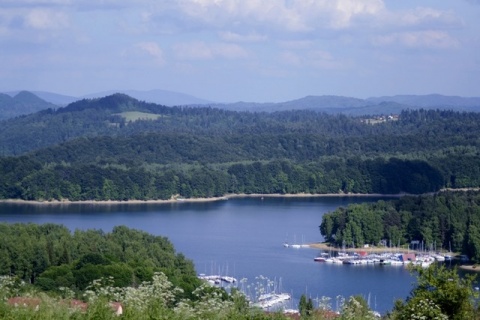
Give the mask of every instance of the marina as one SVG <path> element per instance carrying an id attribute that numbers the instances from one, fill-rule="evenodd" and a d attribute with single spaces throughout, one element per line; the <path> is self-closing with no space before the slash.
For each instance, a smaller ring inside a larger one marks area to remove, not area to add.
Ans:
<path id="1" fill-rule="evenodd" d="M 271 311 L 286 310 L 286 302 L 292 299 L 291 294 L 282 291 L 282 280 L 271 280 L 267 277 L 261 276 L 255 278 L 256 282 L 248 284 L 245 278 L 240 281 L 233 277 L 228 276 L 199 274 L 198 278 L 206 282 L 210 285 L 226 289 L 228 292 L 232 288 L 238 289 L 247 299 L 252 307 L 260 308 L 266 311 Z"/>
<path id="2" fill-rule="evenodd" d="M 359 253 L 355 252 L 352 254 L 340 253 L 336 256 L 332 256 L 327 253 L 323 253 L 319 256 L 315 257 L 313 261 L 327 263 L 349 265 L 373 265 L 386 266 L 384 265 L 400 266 L 407 265 L 420 266 L 425 268 L 430 266 L 433 262 L 444 262 L 446 257 L 438 253 L 434 254 L 398 253 L 374 253 L 368 254 L 363 251 L 359 251 Z"/>
<path id="3" fill-rule="evenodd" d="M 227 276 L 214 275 L 210 275 L 200 274 L 198 277 L 203 280 L 204 280 L 213 285 L 220 284 L 223 282 L 230 284 L 232 283 L 236 283 L 237 281 L 237 279 L 233 277 Z"/>

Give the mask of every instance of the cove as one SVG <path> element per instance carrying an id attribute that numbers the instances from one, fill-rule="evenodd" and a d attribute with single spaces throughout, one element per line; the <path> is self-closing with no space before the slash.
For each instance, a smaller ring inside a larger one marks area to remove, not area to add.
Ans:
<path id="1" fill-rule="evenodd" d="M 239 279 L 246 278 L 248 283 L 255 283 L 258 276 L 264 276 L 281 285 L 281 289 L 294 297 L 289 307 L 296 308 L 300 295 L 305 294 L 315 300 L 328 296 L 334 310 L 341 298 L 359 294 L 369 300 L 371 308 L 382 313 L 392 309 L 395 300 L 407 298 L 415 279 L 405 267 L 387 266 L 383 267 L 367 265 L 361 266 L 331 265 L 314 262 L 313 258 L 319 254 L 318 250 L 307 248 L 296 249 L 283 247 L 283 243 L 311 243 L 323 241 L 319 231 L 322 215 L 339 207 L 353 203 L 370 202 L 385 198 L 348 196 L 344 197 L 264 197 L 240 198 L 211 202 L 181 202 L 162 204 L 94 204 L 80 203 L 43 205 L 11 203 L 0 203 L 0 221 L 11 223 L 54 223 L 64 225 L 70 229 L 101 229 L 108 233 L 115 225 L 123 225 L 169 238 L 177 250 L 194 261 L 198 273 L 228 275 Z"/>

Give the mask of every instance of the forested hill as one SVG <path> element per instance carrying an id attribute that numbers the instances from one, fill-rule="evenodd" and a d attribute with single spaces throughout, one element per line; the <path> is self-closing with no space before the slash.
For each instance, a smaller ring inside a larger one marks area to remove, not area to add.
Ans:
<path id="1" fill-rule="evenodd" d="M 228 193 L 420 193 L 436 191 L 443 187 L 480 187 L 480 114 L 434 110 L 405 110 L 393 119 L 324 114 L 306 110 L 265 113 L 236 112 L 210 108 L 168 107 L 139 101 L 125 95 L 117 94 L 105 98 L 82 100 L 56 110 L 51 109 L 0 123 L 0 179 L 0 198 L 89 200 L 168 199 L 173 196 L 192 197 L 222 196 Z"/>
<path id="2" fill-rule="evenodd" d="M 210 108 L 169 107 L 138 101 L 121 93 L 103 98 L 78 101 L 57 110 L 49 109 L 30 115 L 0 122 L 0 156 L 17 155 L 66 142 L 82 137 L 98 137 L 102 136 L 121 137 L 150 133 L 159 134 L 176 134 L 241 137 L 248 140 L 251 136 L 260 144 L 264 141 L 256 136 L 290 136 L 296 140 L 294 148 L 299 151 L 306 148 L 329 144 L 325 152 L 330 155 L 337 149 L 343 149 L 342 142 L 335 140 L 341 138 L 354 140 L 346 142 L 347 148 L 357 146 L 366 137 L 371 138 L 366 148 L 356 147 L 362 155 L 370 149 L 375 149 L 382 153 L 391 151 L 385 149 L 389 145 L 403 153 L 425 148 L 425 143 L 434 143 L 443 147 L 450 145 L 469 145 L 475 142 L 472 133 L 479 132 L 480 114 L 429 110 L 405 111 L 400 114 L 399 121 L 385 122 L 369 125 L 361 121 L 366 117 L 349 117 L 342 115 L 329 115 L 306 110 L 265 113 L 236 112 Z M 284 143 L 275 140 L 269 141 L 280 148 L 289 148 L 288 138 Z M 396 141 L 397 137 L 401 137 L 402 142 Z M 329 143 L 327 139 L 335 139 Z M 406 147 L 399 146 L 406 143 Z"/>
<path id="3" fill-rule="evenodd" d="M 1 122 L 0 131 L 0 155 L 18 155 L 29 151 L 64 142 L 80 137 L 111 136 L 129 136 L 135 134 L 150 132 L 163 133 L 212 134 L 217 135 L 234 133 L 239 134 L 249 134 L 294 132 L 336 135 L 355 135 L 369 131 L 373 132 L 377 128 L 364 126 L 360 122 L 344 116 L 328 116 L 310 111 L 295 111 L 270 114 L 227 111 L 213 108 L 168 107 L 139 101 L 125 95 L 117 94 L 103 98 L 79 101 L 57 110 L 49 109 L 30 115 Z"/>

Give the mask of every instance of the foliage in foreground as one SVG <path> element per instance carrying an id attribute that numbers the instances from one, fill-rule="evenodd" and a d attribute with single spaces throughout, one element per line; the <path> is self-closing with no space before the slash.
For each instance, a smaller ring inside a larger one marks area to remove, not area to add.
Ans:
<path id="1" fill-rule="evenodd" d="M 478 295 L 474 290 L 473 285 L 475 277 L 471 275 L 460 277 L 456 268 L 450 269 L 443 265 L 439 266 L 433 265 L 425 270 L 419 267 L 412 270 L 417 273 L 417 283 L 406 302 L 398 302 L 388 319 L 402 320 L 413 319 L 449 319 L 454 320 L 479 319 L 480 315 L 474 301 L 478 299 Z"/>
<path id="2" fill-rule="evenodd" d="M 94 281 L 85 293 L 83 298 L 87 301 L 88 305 L 86 309 L 71 307 L 68 299 L 52 297 L 40 292 L 25 290 L 25 286 L 11 277 L 0 277 L 0 319 L 144 319 L 177 319 L 181 320 L 198 319 L 286 319 L 281 313 L 266 314 L 259 309 L 250 308 L 244 296 L 235 290 L 226 296 L 225 290 L 203 284 L 192 292 L 194 299 L 184 299 L 176 301 L 176 291 L 182 291 L 173 285 L 163 273 L 156 273 L 151 281 L 145 282 L 136 287 L 127 287 L 121 288 L 110 285 L 108 279 Z M 34 303 L 28 306 L 21 305 L 15 306 L 8 303 L 7 299 L 22 293 L 22 295 Z M 113 301 L 122 303 L 123 314 L 117 316 L 111 306 Z"/>
<path id="3" fill-rule="evenodd" d="M 104 279 L 93 281 L 84 294 L 82 299 L 88 303 L 88 309 L 74 308 L 67 301 L 74 295 L 67 288 L 61 296 L 53 296 L 34 290 L 17 278 L 6 276 L 0 277 L 0 319 L 6 319 L 145 319 L 180 319 L 185 320 L 208 319 L 290 319 L 280 312 L 266 313 L 257 308 L 252 308 L 243 294 L 236 290 L 227 293 L 224 289 L 213 287 L 205 283 L 194 290 L 191 295 L 193 298 L 176 299 L 177 291 L 183 290 L 174 286 L 163 273 L 156 273 L 151 281 L 146 281 L 135 287 L 116 287 L 112 285 L 114 279 Z M 386 320 L 429 319 L 475 320 L 480 318 L 475 301 L 478 297 L 472 287 L 474 279 L 472 276 L 460 277 L 456 269 L 449 269 L 444 266 L 431 265 L 428 269 L 416 268 L 411 270 L 417 274 L 417 284 L 406 301 L 398 301 L 394 309 L 382 318 Z M 360 296 L 354 296 L 341 303 L 339 315 L 333 312 L 327 300 L 315 310 L 311 300 L 302 295 L 299 308 L 302 319 L 372 320 L 379 318 L 369 307 L 365 299 Z M 35 305 L 25 306 L 14 306 L 8 303 L 6 299 L 17 296 L 26 297 L 38 301 Z M 120 302 L 123 307 L 123 314 L 115 315 L 110 302 Z"/>

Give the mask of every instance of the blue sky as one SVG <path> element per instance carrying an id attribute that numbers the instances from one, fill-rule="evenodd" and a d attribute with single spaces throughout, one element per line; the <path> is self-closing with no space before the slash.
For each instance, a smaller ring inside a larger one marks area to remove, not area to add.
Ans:
<path id="1" fill-rule="evenodd" d="M 161 89 L 186 93 L 209 100 L 225 102 L 241 101 L 274 102 L 296 99 L 308 95 L 341 95 L 362 98 L 381 95 L 438 93 L 447 95 L 480 96 L 480 0 L 176 0 L 0 0 L 0 92 L 24 89 L 46 91 L 76 96 L 114 89 L 152 90 Z"/>

